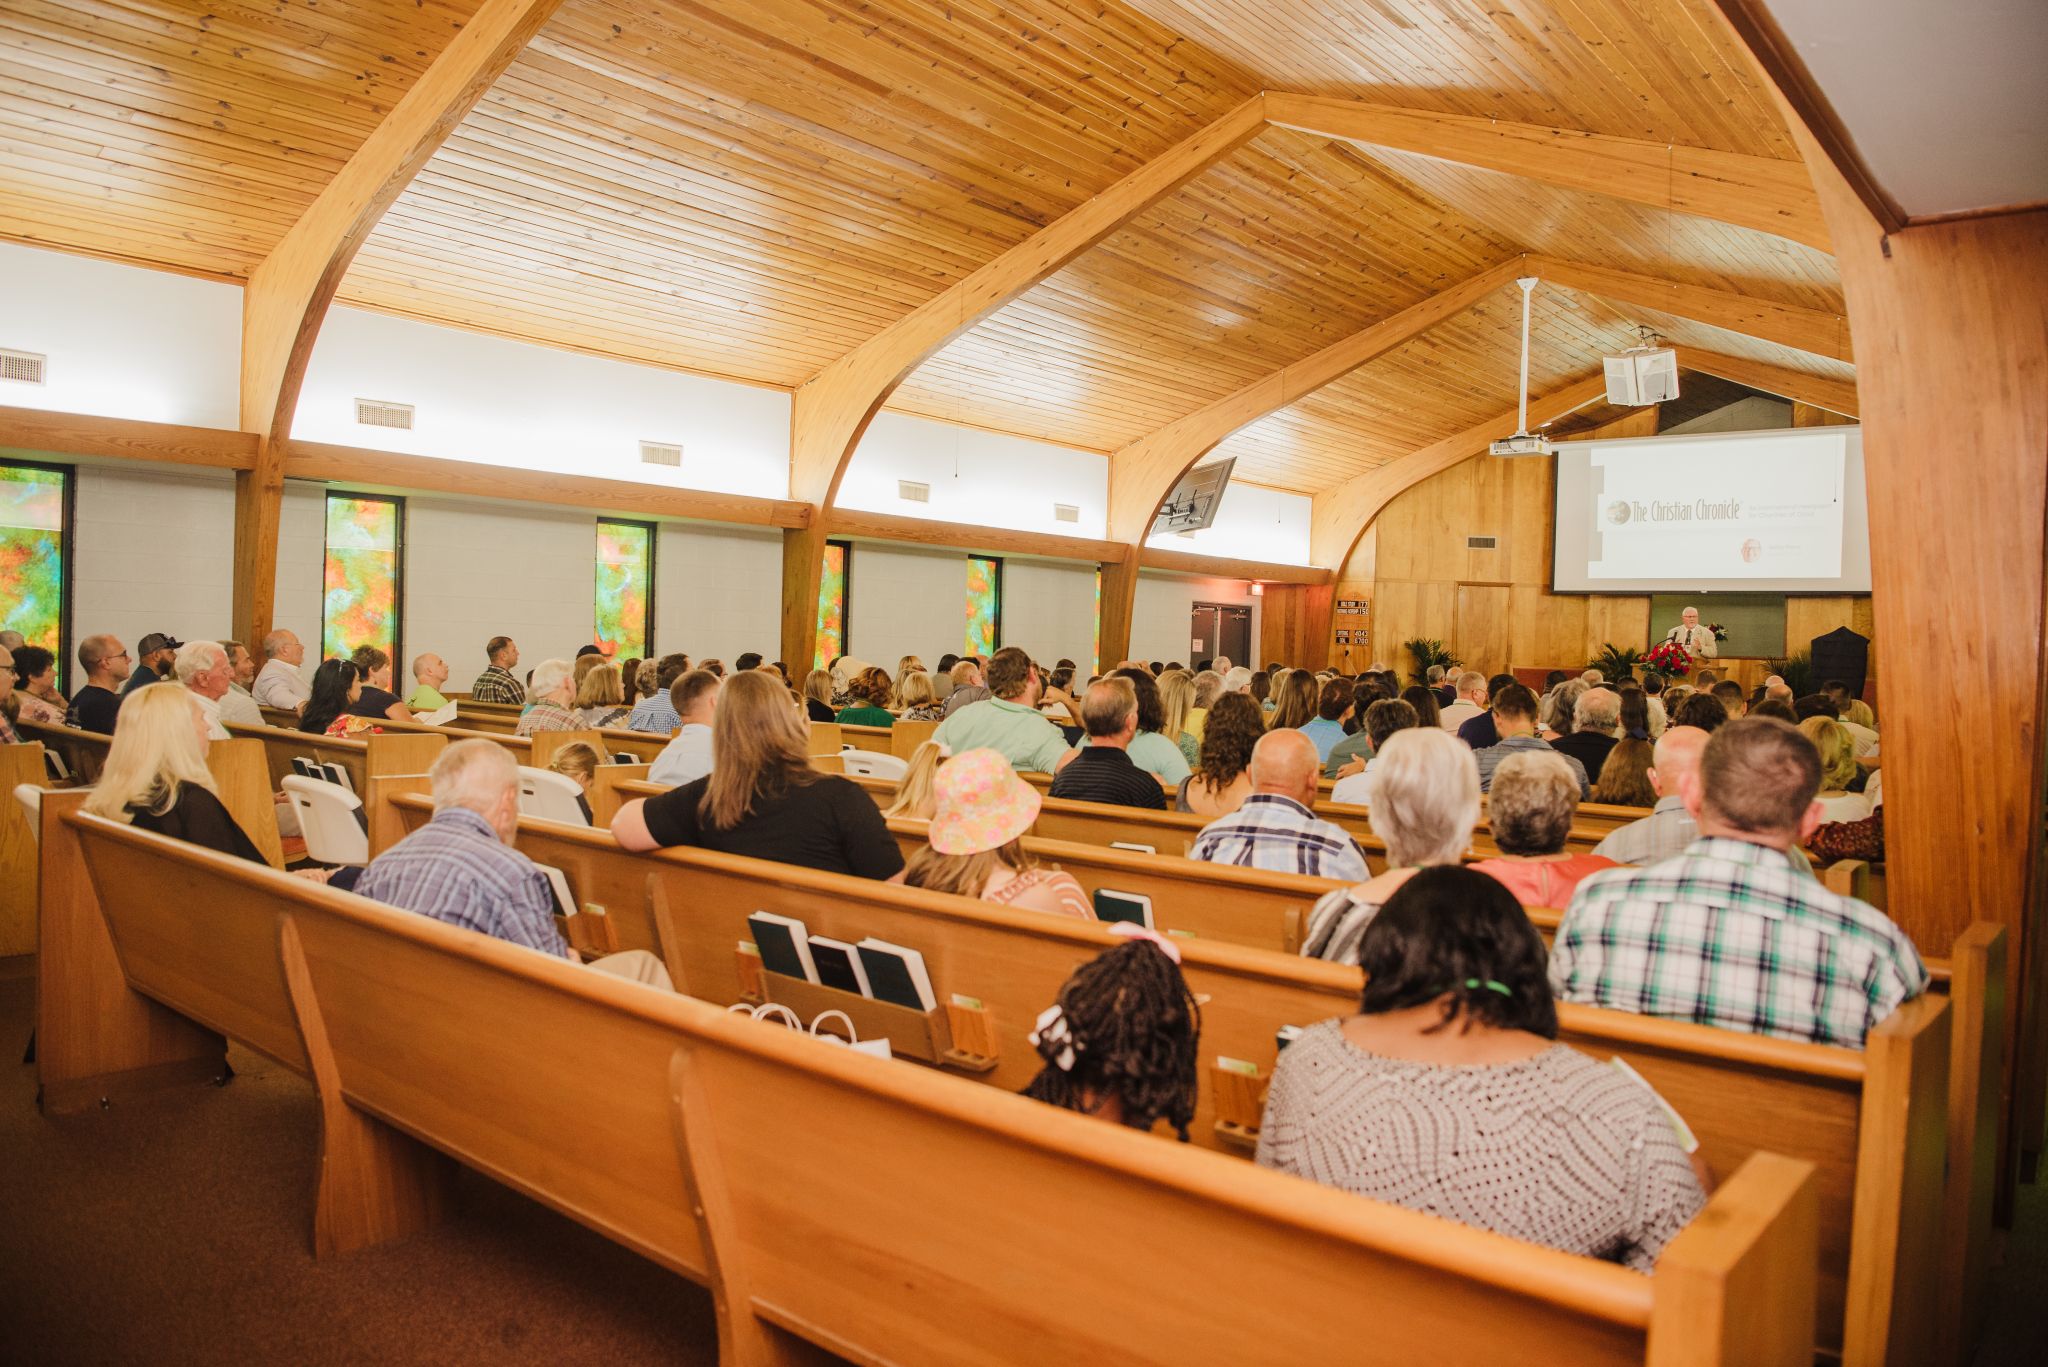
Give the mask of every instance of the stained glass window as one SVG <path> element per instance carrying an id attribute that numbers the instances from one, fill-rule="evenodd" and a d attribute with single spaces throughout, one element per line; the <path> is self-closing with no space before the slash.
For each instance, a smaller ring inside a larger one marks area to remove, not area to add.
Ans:
<path id="1" fill-rule="evenodd" d="M 848 604 L 850 542 L 828 541 L 825 548 L 820 583 L 814 668 L 826 668 L 831 660 L 846 653 L 846 628 Z"/>
<path id="2" fill-rule="evenodd" d="M 966 563 L 966 624 L 964 653 L 985 660 L 995 652 L 1000 625 L 1001 597 L 1001 560 L 994 558 L 969 556 Z"/>
<path id="3" fill-rule="evenodd" d="M 393 497 L 329 493 L 326 504 L 322 658 L 345 658 L 360 646 L 372 645 L 392 656 L 395 677 L 403 677 L 400 648 L 403 500 Z"/>
<path id="4" fill-rule="evenodd" d="M 53 651 L 61 667 L 69 652 L 65 647 L 68 529 L 68 472 L 62 468 L 11 464 L 0 466 L 0 629 L 20 632 L 26 642 Z"/>
<path id="5" fill-rule="evenodd" d="M 654 571 L 655 526 L 648 523 L 603 519 L 597 522 L 597 537 L 594 641 L 605 657 L 612 659 L 646 658 L 650 652 Z"/>

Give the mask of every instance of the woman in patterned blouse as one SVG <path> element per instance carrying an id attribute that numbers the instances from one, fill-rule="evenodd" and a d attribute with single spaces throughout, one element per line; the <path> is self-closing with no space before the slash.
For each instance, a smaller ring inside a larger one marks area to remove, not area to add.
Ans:
<path id="1" fill-rule="evenodd" d="M 1581 1255 L 1609 1259 L 1643 1272 L 1706 1201 L 1700 1179 L 1659 1100 L 1642 1082 L 1560 1044 L 1541 938 L 1505 887 L 1482 874 L 1448 865 L 1417 872 L 1390 897 L 1366 929 L 1359 952 L 1366 979 L 1359 1015 L 1310 1026 L 1281 1054 L 1269 1089 L 1257 1153 L 1258 1163 L 1355 1193 Z"/>

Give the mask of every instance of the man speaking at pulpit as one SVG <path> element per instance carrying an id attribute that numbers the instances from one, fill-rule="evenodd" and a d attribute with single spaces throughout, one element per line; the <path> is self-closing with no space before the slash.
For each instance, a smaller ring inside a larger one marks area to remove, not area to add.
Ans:
<path id="1" fill-rule="evenodd" d="M 1717 645 L 1713 631 L 1699 622 L 1699 615 L 1696 608 L 1689 606 L 1682 610 L 1680 625 L 1672 628 L 1663 640 L 1677 643 L 1696 660 L 1716 658 L 1718 653 Z"/>

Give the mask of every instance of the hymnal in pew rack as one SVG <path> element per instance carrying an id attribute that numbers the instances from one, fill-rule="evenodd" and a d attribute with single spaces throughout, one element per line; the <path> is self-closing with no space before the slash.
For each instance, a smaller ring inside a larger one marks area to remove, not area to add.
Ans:
<path id="1" fill-rule="evenodd" d="M 756 945 L 741 943 L 736 954 L 743 999 L 757 1004 L 766 1000 L 788 1006 L 806 1021 L 816 1021 L 825 1011 L 842 1011 L 862 1039 L 887 1038 L 895 1056 L 972 1073 L 990 1073 L 997 1065 L 995 1031 L 984 1010 L 957 996 L 943 1007 L 920 1010 L 776 972 L 767 967 Z"/>

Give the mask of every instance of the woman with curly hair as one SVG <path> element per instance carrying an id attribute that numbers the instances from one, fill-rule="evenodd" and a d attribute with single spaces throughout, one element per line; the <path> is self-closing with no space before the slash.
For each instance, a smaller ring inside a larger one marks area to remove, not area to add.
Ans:
<path id="1" fill-rule="evenodd" d="M 1047 1103 L 1146 1132 L 1164 1118 L 1184 1143 L 1196 1108 L 1200 1009 L 1180 971 L 1180 949 L 1162 935 L 1119 922 L 1115 932 L 1130 936 L 1130 942 L 1108 950 L 1077 970 L 1062 988 L 1056 1003 L 1041 1014 L 1029 1038 L 1045 1064 L 1022 1094 Z"/>
<path id="2" fill-rule="evenodd" d="M 893 686 L 887 673 L 878 667 L 869 666 L 848 681 L 849 704 L 838 712 L 836 720 L 842 724 L 882 727 L 892 727 L 896 718 L 888 709 L 893 697 Z"/>
<path id="3" fill-rule="evenodd" d="M 1177 790 L 1174 809 L 1214 819 L 1236 811 L 1253 790 L 1249 771 L 1252 749 L 1265 733 L 1264 718 L 1257 703 L 1246 693 L 1220 694 L 1209 710 L 1196 768 Z"/>

